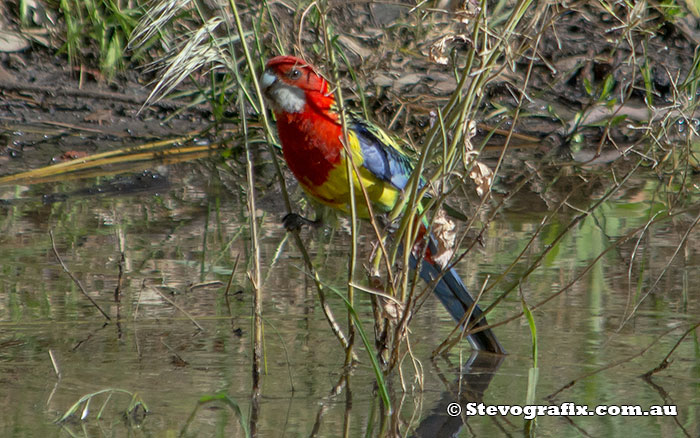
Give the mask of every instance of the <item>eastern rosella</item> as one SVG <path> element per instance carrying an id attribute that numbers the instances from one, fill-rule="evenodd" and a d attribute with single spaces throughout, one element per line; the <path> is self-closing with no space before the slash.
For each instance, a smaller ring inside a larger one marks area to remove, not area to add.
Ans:
<path id="1" fill-rule="evenodd" d="M 342 135 L 342 127 L 334 96 L 327 81 L 309 64 L 298 58 L 290 56 L 279 56 L 269 60 L 261 77 L 261 87 L 275 115 L 284 158 L 289 168 L 306 192 L 321 203 L 349 213 L 349 189 Z M 406 186 L 413 170 L 412 162 L 383 130 L 358 117 L 346 116 L 349 146 L 364 186 L 372 202 L 373 211 L 388 212 L 392 210 Z M 436 251 L 435 237 L 430 235 L 419 273 L 422 278 L 429 283 L 442 274 L 441 278 L 434 288 L 434 292 L 454 319 L 459 322 L 475 301 L 454 269 L 443 272 L 430 255 Z M 474 349 L 503 353 L 503 349 L 489 328 L 469 336 L 468 340 Z M 356 202 L 359 215 L 366 218 L 369 214 L 363 200 Z M 418 265 L 419 252 L 413 250 L 409 260 L 414 270 Z M 471 320 L 482 317 L 482 310 L 474 305 Z M 361 200 L 359 181 L 354 174 L 355 192 Z M 484 318 L 475 325 L 481 327 L 487 324 Z"/>

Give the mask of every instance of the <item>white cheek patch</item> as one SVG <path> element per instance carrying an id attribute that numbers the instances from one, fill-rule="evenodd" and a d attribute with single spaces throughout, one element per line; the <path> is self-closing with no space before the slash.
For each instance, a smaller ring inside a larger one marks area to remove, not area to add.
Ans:
<path id="1" fill-rule="evenodd" d="M 268 94 L 275 107 L 283 112 L 294 113 L 302 112 L 305 106 L 306 102 L 304 93 L 301 89 L 284 84 L 279 84 L 268 91 Z"/>

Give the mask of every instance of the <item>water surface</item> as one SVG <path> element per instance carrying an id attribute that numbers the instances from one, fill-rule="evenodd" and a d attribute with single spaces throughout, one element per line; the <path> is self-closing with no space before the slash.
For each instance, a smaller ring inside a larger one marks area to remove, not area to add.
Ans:
<path id="1" fill-rule="evenodd" d="M 0 436 L 178 436 L 202 396 L 223 392 L 239 405 L 246 425 L 252 421 L 260 436 L 348 436 L 373 436 L 395 430 L 402 436 L 521 436 L 526 423 L 519 416 L 472 417 L 464 424 L 445 415 L 446 403 L 480 400 L 487 404 L 525 404 L 532 357 L 531 332 L 523 317 L 494 329 L 510 354 L 502 361 L 471 358 L 468 343 L 433 361 L 429 354 L 449 333 L 453 324 L 436 299 L 429 299 L 411 325 L 411 348 L 422 367 L 422 389 L 410 360 L 402 362 L 404 391 L 396 374 L 389 381 L 393 415 L 384 419 L 374 388 L 374 377 L 365 352 L 359 348 L 361 363 L 350 373 L 350 383 L 338 396 L 329 395 L 343 373 L 344 353 L 329 331 L 298 250 L 280 225 L 283 204 L 273 190 L 260 194 L 266 363 L 259 409 L 251 411 L 251 289 L 248 281 L 249 239 L 243 188 L 221 183 L 209 173 L 210 166 L 198 163 L 172 166 L 164 184 L 140 192 L 95 194 L 83 190 L 109 181 L 102 179 L 22 187 L 3 187 L 0 209 L 0 327 Z M 661 405 L 677 405 L 678 417 L 539 417 L 535 431 L 538 436 L 597 436 L 678 437 L 700 435 L 700 348 L 697 329 L 675 350 L 670 367 L 646 382 L 638 376 L 656 367 L 700 314 L 699 235 L 693 230 L 678 249 L 695 216 L 690 212 L 652 226 L 647 232 L 608 251 L 591 267 L 591 262 L 623 235 L 645 224 L 658 210 L 659 181 L 641 176 L 632 186 L 577 223 L 519 287 L 530 307 L 555 294 L 588 269 L 572 286 L 533 312 L 538 331 L 539 375 L 535 403 L 550 404 L 545 398 L 577 378 L 575 385 L 559 393 L 550 403 Z M 503 273 L 525 247 L 549 211 L 532 193 L 518 195 L 501 210 L 484 235 L 485 247 L 476 246 L 457 268 L 472 291 Z M 347 226 L 340 225 L 301 233 L 324 282 L 344 290 L 349 242 Z M 580 212 L 566 208 L 550 219 L 504 280 L 482 299 L 488 305 L 538 259 L 538 255 Z M 209 403 L 195 413 L 184 436 L 243 436 L 238 414 L 222 403 Z M 119 414 L 129 406 L 130 396 L 114 393 L 98 421 L 105 397 L 94 398 L 83 422 L 76 419 L 60 425 L 53 423 L 83 396 L 110 387 L 138 393 L 151 412 L 134 426 Z M 59 265 L 53 253 L 49 230 L 53 231 L 57 252 L 94 300 L 113 318 L 108 324 Z M 497 306 L 488 319 L 495 324 L 521 312 L 522 302 L 516 291 Z M 359 310 L 371 337 L 371 310 L 367 296 L 359 295 Z M 125 254 L 121 305 L 114 304 L 122 246 Z M 363 262 L 372 247 L 367 226 L 359 246 Z M 340 321 L 345 321 L 344 305 L 337 297 L 329 298 Z M 228 298 L 224 296 L 231 270 L 238 258 Z M 660 280 L 627 321 L 627 317 L 661 275 Z M 166 300 L 163 295 L 187 312 L 204 330 Z M 49 352 L 54 356 L 61 377 L 55 374 Z M 585 377 L 589 373 L 619 362 L 616 366 Z"/>

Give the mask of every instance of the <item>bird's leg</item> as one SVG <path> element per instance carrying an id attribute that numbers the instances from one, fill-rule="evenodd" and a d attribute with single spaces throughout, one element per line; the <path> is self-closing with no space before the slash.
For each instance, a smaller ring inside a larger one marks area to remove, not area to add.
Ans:
<path id="1" fill-rule="evenodd" d="M 320 216 L 313 220 L 304 217 L 298 214 L 294 213 L 289 213 L 282 218 L 282 223 L 287 231 L 291 231 L 300 230 L 304 226 L 311 226 L 316 227 L 321 226 L 323 222 Z"/>

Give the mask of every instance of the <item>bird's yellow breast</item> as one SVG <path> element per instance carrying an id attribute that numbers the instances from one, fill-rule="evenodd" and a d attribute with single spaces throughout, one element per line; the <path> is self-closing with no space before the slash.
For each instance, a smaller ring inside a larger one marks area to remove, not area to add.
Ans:
<path id="1" fill-rule="evenodd" d="M 357 213 L 359 217 L 368 218 L 369 214 L 362 192 L 362 186 L 366 191 L 376 214 L 390 211 L 396 203 L 401 192 L 390 183 L 379 179 L 371 172 L 362 166 L 363 162 L 360 145 L 356 135 L 352 131 L 348 131 L 349 144 L 355 166 L 359 171 L 359 175 L 353 171 L 353 189 L 356 201 Z M 323 184 L 315 185 L 301 181 L 306 192 L 319 201 L 324 204 L 349 214 L 351 210 L 350 203 L 350 186 L 348 182 L 347 155 L 342 151 L 340 163 L 331 170 Z"/>

